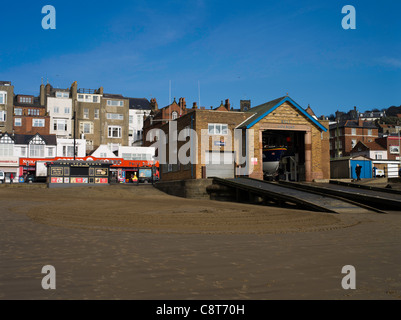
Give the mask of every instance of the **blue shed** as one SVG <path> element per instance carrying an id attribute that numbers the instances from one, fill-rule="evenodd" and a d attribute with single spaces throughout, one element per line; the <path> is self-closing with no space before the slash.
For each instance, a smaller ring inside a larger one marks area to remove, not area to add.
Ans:
<path id="1" fill-rule="evenodd" d="M 364 157 L 358 156 L 357 157 L 351 158 L 350 161 L 350 177 L 353 179 L 357 179 L 355 169 L 358 164 L 361 166 L 361 173 L 360 178 L 363 179 L 370 179 L 373 177 L 373 173 L 372 160 L 369 159 Z"/>
<path id="2" fill-rule="evenodd" d="M 355 169 L 358 163 L 361 167 L 361 179 L 372 178 L 373 176 L 373 165 L 371 159 L 363 156 L 356 156 L 354 157 L 346 157 L 331 159 L 330 162 L 330 174 L 332 179 L 357 179 Z"/>

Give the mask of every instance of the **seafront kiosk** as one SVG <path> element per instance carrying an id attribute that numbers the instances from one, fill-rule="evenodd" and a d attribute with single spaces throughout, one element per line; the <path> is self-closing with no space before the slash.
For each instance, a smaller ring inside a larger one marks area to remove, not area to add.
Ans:
<path id="1" fill-rule="evenodd" d="M 60 161 L 48 162 L 46 163 L 47 169 L 47 184 L 48 188 L 63 187 L 94 186 L 108 185 L 110 182 L 110 168 L 112 164 L 99 161 L 72 161 Z"/>

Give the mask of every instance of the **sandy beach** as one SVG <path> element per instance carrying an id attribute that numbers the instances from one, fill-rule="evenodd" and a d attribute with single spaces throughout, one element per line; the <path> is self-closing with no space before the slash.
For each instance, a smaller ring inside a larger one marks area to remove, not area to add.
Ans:
<path id="1" fill-rule="evenodd" d="M 401 299 L 401 257 L 399 250 L 401 243 L 401 211 L 386 214 L 370 213 L 334 214 L 206 200 L 195 200 L 169 196 L 150 186 L 135 186 L 115 185 L 103 187 L 48 189 L 43 185 L 0 186 L 1 251 L 0 256 L 0 299 L 181 299 L 252 299 L 256 300 L 275 299 Z M 57 273 L 57 290 L 44 290 L 41 286 L 41 268 L 45 265 L 53 265 Z M 353 265 L 356 270 L 356 290 L 344 290 L 340 283 L 345 275 L 340 272 L 344 265 Z"/>

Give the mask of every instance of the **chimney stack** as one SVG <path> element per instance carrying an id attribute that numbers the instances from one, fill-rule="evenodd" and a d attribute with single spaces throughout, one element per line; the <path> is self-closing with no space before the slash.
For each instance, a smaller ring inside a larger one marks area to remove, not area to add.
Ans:
<path id="1" fill-rule="evenodd" d="M 158 102 L 157 104 L 156 98 L 151 98 L 150 103 L 150 104 L 152 111 L 157 111 L 158 109 Z"/>
<path id="2" fill-rule="evenodd" d="M 229 112 L 231 110 L 230 105 L 229 99 L 226 99 L 225 102 L 225 107 Z"/>
<path id="3" fill-rule="evenodd" d="M 179 97 L 179 105 L 181 109 L 185 110 L 186 108 L 186 103 L 185 98 L 181 97 L 180 99 Z"/>
<path id="4" fill-rule="evenodd" d="M 198 109 L 198 107 L 196 102 L 193 102 L 193 106 L 192 109 Z"/>
<path id="5" fill-rule="evenodd" d="M 45 87 L 43 83 L 40 86 L 40 104 L 42 107 L 45 106 Z"/>

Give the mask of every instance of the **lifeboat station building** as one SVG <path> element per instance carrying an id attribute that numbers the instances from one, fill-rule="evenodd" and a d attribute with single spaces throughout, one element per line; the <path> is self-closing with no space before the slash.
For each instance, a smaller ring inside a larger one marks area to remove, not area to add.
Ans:
<path id="1" fill-rule="evenodd" d="M 174 110 L 178 117 L 172 117 L 163 122 L 152 122 L 151 116 L 144 121 L 144 145 L 156 147 L 156 158 L 160 163 L 160 181 L 186 180 L 191 179 L 201 179 L 213 177 L 231 178 L 238 177 L 248 177 L 258 179 L 266 179 L 270 173 L 265 164 L 271 164 L 268 157 L 273 155 L 273 164 L 275 177 L 289 181 L 312 181 L 330 178 L 329 122 L 325 120 L 318 120 L 309 105 L 305 110 L 288 95 L 251 108 L 249 100 L 241 101 L 241 110 L 231 110 L 229 100 L 214 109 L 198 108 L 195 102 L 191 109 L 186 108 L 180 109 L 182 104 L 171 105 L 162 109 Z M 179 135 L 176 143 L 171 137 Z M 160 135 L 155 131 L 149 132 L 153 129 L 159 129 Z M 276 152 L 283 152 L 279 156 Z M 191 160 L 185 160 L 185 156 Z"/>

